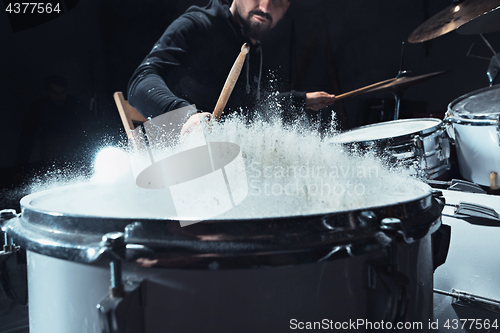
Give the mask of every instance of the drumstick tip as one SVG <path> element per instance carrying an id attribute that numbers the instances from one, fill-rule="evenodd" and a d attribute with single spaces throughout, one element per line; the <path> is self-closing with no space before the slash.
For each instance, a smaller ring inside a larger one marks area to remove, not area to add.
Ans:
<path id="1" fill-rule="evenodd" d="M 242 46 L 241 51 L 242 52 L 245 54 L 247 54 L 249 52 L 250 48 L 249 44 L 248 43 L 244 43 Z"/>

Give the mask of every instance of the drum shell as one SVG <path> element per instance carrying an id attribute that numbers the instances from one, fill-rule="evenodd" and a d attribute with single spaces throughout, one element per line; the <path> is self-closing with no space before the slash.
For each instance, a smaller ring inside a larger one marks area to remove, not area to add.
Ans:
<path id="1" fill-rule="evenodd" d="M 498 128 L 497 124 L 490 125 L 486 124 L 478 126 L 474 123 L 461 121 L 460 123 L 452 122 L 451 124 L 456 146 L 460 172 L 463 177 L 468 180 L 484 186 L 490 186 L 490 172 L 500 173 L 500 141 Z"/>
<path id="2" fill-rule="evenodd" d="M 146 279 L 147 283 L 143 297 L 145 301 L 144 314 L 145 332 L 235 332 L 289 332 L 292 318 L 298 321 L 321 321 L 326 318 L 335 322 L 347 322 L 358 319 L 364 319 L 373 322 L 387 321 L 389 317 L 384 312 L 385 307 L 396 303 L 397 293 L 388 294 L 386 288 L 402 282 L 397 279 L 404 276 L 410 278 L 401 289 L 407 301 L 397 305 L 408 307 L 398 321 L 427 323 L 432 316 L 432 267 L 430 239 L 429 235 L 413 244 L 398 243 L 397 256 L 398 270 L 402 276 L 392 278 L 380 272 L 375 272 L 386 259 L 386 251 L 380 250 L 368 254 L 302 265 L 248 269 L 226 270 L 191 270 L 143 268 L 128 264 L 124 266 L 126 280 Z M 104 263 L 89 265 L 53 258 L 28 251 L 28 265 L 30 328 L 32 332 L 50 333 L 69 332 L 101 332 L 96 305 L 109 290 L 109 270 Z"/>
<path id="3" fill-rule="evenodd" d="M 445 119 L 448 125 L 448 132 L 451 138 L 455 141 L 460 172 L 463 177 L 468 180 L 484 186 L 490 186 L 490 176 L 491 172 L 500 173 L 500 146 L 499 117 L 500 107 L 496 107 L 496 111 L 492 110 L 486 110 L 482 113 L 465 113 L 460 111 L 459 103 L 474 102 L 481 98 L 482 94 L 499 94 L 500 90 L 498 86 L 488 87 L 471 93 L 461 96 L 449 104 L 447 113 Z M 491 104 L 496 103 L 493 100 Z"/>

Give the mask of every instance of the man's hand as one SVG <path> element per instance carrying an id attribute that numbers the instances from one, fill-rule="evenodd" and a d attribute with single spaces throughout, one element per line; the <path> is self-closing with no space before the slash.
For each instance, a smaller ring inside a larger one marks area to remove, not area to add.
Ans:
<path id="1" fill-rule="evenodd" d="M 322 109 L 335 103 L 335 95 L 326 93 L 326 92 L 321 91 L 323 92 L 312 92 L 306 93 L 306 99 L 305 97 L 306 107 L 307 109 L 311 109 L 315 111 L 321 110 Z"/>
<path id="2" fill-rule="evenodd" d="M 191 132 L 196 131 L 201 132 L 203 131 L 202 124 L 203 121 L 209 121 L 212 115 L 211 113 L 207 112 L 203 112 L 201 113 L 197 113 L 191 116 L 182 127 L 181 132 L 181 136 L 183 136 L 190 133 Z"/>

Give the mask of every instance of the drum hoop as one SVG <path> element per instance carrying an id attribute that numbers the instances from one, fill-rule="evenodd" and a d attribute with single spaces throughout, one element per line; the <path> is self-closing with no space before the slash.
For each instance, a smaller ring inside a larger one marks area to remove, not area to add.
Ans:
<path id="1" fill-rule="evenodd" d="M 487 91 L 500 89 L 500 86 L 493 86 L 479 89 L 469 93 L 463 95 L 457 98 L 448 104 L 447 110 L 448 110 L 447 114 L 455 118 L 450 120 L 454 123 L 460 124 L 461 123 L 468 123 L 471 125 L 483 126 L 499 124 L 500 113 L 487 114 L 489 113 L 481 113 L 475 114 L 471 113 L 467 114 L 461 114 L 453 109 L 454 106 L 460 102 L 470 97 L 475 96 L 482 93 Z"/>
<path id="2" fill-rule="evenodd" d="M 29 198 L 25 197 L 22 216 L 7 221 L 3 228 L 16 243 L 26 249 L 44 255 L 77 262 L 91 263 L 97 260 L 101 248 L 100 240 L 105 233 L 125 230 L 126 226 L 139 222 L 144 225 L 144 233 L 140 230 L 140 236 L 131 235 L 132 239 L 140 239 L 137 243 L 179 256 L 198 254 L 202 256 L 221 256 L 220 251 L 230 247 L 232 256 L 266 253 L 271 256 L 285 253 L 316 249 L 320 253 L 336 244 L 340 246 L 356 243 L 364 244 L 373 241 L 381 219 L 388 217 L 400 218 L 403 235 L 412 237 L 413 230 L 424 230 L 439 219 L 440 212 L 436 211 L 436 202 L 430 189 L 425 193 L 410 199 L 385 205 L 359 208 L 344 211 L 303 216 L 299 215 L 270 218 L 232 220 L 211 220 L 184 228 L 180 227 L 178 221 L 140 218 L 111 218 L 91 216 L 78 216 L 42 210 L 29 205 Z M 352 225 L 352 221 L 364 220 L 365 213 L 372 214 L 369 220 L 359 225 Z M 218 235 L 214 241 L 202 241 L 205 236 Z M 429 187 L 422 183 L 422 189 Z M 32 198 L 40 193 L 27 196 Z M 423 214 L 427 214 L 427 218 L 423 218 Z"/>
<path id="3" fill-rule="evenodd" d="M 462 117 L 458 115 L 454 114 L 453 115 L 450 111 L 446 114 L 445 121 L 449 122 L 453 124 L 461 125 L 480 126 L 498 126 L 499 124 L 499 119 L 492 119 L 482 118 L 476 117 L 478 118 L 472 118 Z"/>
<path id="4" fill-rule="evenodd" d="M 416 135 L 422 136 L 426 136 L 437 131 L 443 127 L 443 120 L 436 118 L 416 118 L 412 119 L 406 119 L 396 120 L 367 125 L 363 126 L 343 132 L 341 135 L 345 133 L 351 133 L 355 131 L 374 127 L 389 124 L 397 124 L 418 121 L 416 120 L 433 121 L 437 123 L 430 127 L 426 128 L 422 130 L 385 138 L 364 140 L 358 140 L 342 142 L 334 142 L 339 144 L 360 143 L 372 144 L 373 143 L 380 143 L 394 140 L 401 141 L 409 141 L 413 139 Z"/>

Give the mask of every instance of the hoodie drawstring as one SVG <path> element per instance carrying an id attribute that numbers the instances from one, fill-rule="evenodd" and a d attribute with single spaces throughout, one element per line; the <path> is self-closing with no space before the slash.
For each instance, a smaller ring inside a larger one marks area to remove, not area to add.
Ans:
<path id="1" fill-rule="evenodd" d="M 259 72 L 257 85 L 257 89 L 256 100 L 259 101 L 260 99 L 260 91 L 262 74 L 263 62 L 263 55 L 262 48 L 260 44 L 258 44 L 256 48 L 259 53 L 260 57 Z M 248 95 L 251 91 L 250 82 L 250 53 L 252 52 L 249 52 L 246 57 L 246 92 Z"/>

